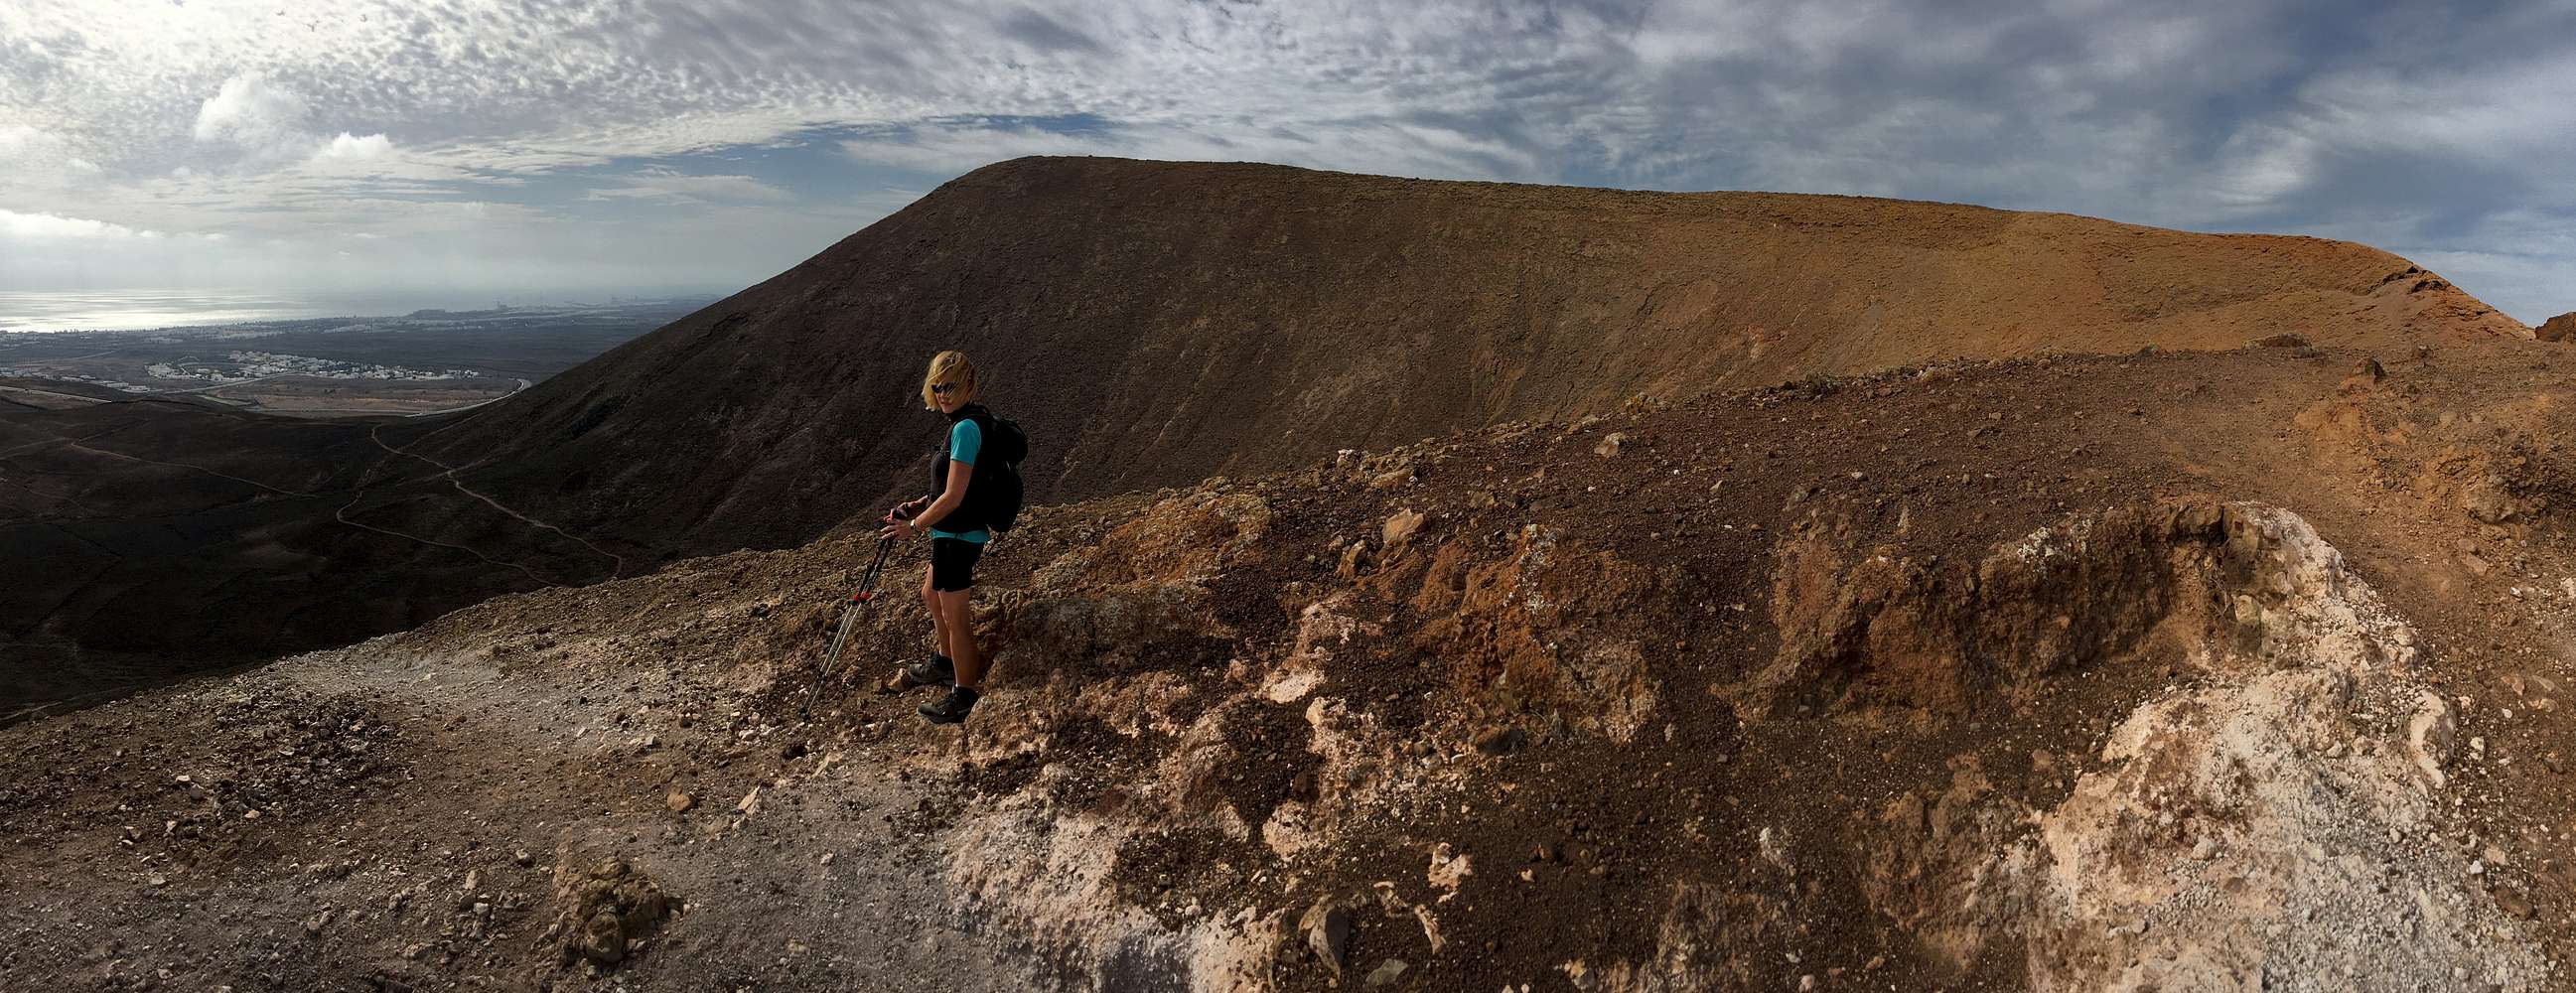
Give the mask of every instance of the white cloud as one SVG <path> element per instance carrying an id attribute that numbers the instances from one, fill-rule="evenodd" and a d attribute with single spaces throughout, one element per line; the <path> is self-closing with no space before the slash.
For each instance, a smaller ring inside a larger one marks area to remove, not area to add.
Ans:
<path id="1" fill-rule="evenodd" d="M 93 183 L 103 171 L 95 162 L 84 156 L 73 142 L 58 134 L 28 125 L 0 123 L 0 175 L 6 175 L 11 185 L 33 192 L 40 191 L 63 195 Z"/>
<path id="2" fill-rule="evenodd" d="M 240 239 L 342 244 L 361 229 L 432 255 L 460 272 L 480 265 L 464 240 L 526 238 L 572 253 L 615 248 L 622 264 L 693 279 L 717 261 L 755 277 L 771 239 L 710 217 L 759 217 L 828 244 L 822 225 L 863 225 L 877 208 L 846 210 L 849 180 L 912 183 L 1025 153 L 1262 160 L 1366 172 L 1699 189 L 1758 187 L 1881 194 L 2077 212 L 2172 226 L 2253 225 L 2459 253 L 2482 252 L 2476 218 L 2521 206 L 2576 212 L 2576 59 L 2559 40 L 2576 33 L 2576 6 L 2506 0 L 2430 31 L 2408 11 L 2348 12 L 2318 0 L 2206 5 L 2067 0 L 1972 6 L 1869 0 L 1317 0 L 1271 4 L 1136 0 L 1031 5 L 1022 0 L 264 0 L 263 4 L 0 0 L 0 207 L 152 230 L 240 232 Z M 2534 249 L 2518 280 L 2576 267 L 2576 249 Z M 458 199 L 510 207 L 478 218 L 429 205 Z M 839 161 L 731 165 L 710 162 L 816 153 Z"/>
<path id="3" fill-rule="evenodd" d="M 226 142 L 255 153 L 272 153 L 287 146 L 308 144 L 305 126 L 308 111 L 305 99 L 289 88 L 272 82 L 257 72 L 245 72 L 226 79 L 215 95 L 206 99 L 198 109 L 192 133 L 199 142 Z"/>
<path id="4" fill-rule="evenodd" d="M 1032 155 L 1108 156 L 1175 161 L 1262 161 L 1322 168 L 1436 178 L 1531 178 L 1545 174 L 1538 157 L 1504 142 L 1441 126 L 1380 121 L 1326 123 L 1306 126 L 1289 135 L 1270 128 L 1225 121 L 1202 125 L 1152 124 L 1074 132 L 1052 131 L 1026 125 L 939 122 L 837 143 L 842 153 L 856 162 L 935 174 L 955 174 L 997 161 Z"/>
<path id="5" fill-rule="evenodd" d="M 2218 169 L 2212 180 L 2212 194 L 2223 205 L 2239 208 L 2270 206 L 2283 197 L 2301 189 L 2314 179 L 2320 156 L 2327 150 L 2324 143 L 2298 129 L 2266 126 L 2235 134 L 2218 153 Z"/>
<path id="6" fill-rule="evenodd" d="M 98 220 L 43 213 L 23 213 L 0 208 L 0 237 L 23 239 L 161 238 L 161 233 Z"/>
<path id="7" fill-rule="evenodd" d="M 794 199 L 793 193 L 746 175 L 692 175 L 665 168 L 653 168 L 617 178 L 613 186 L 592 191 L 587 197 L 594 200 L 623 199 L 676 201 L 747 201 L 782 202 Z"/>
<path id="8" fill-rule="evenodd" d="M 316 159 L 331 161 L 362 161 L 386 158 L 393 153 L 393 145 L 384 134 L 373 134 L 361 137 L 342 132 L 318 149 L 312 156 Z"/>

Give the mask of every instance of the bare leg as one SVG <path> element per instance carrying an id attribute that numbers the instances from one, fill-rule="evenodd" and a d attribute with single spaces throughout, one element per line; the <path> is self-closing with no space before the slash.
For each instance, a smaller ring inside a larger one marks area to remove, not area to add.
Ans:
<path id="1" fill-rule="evenodd" d="M 957 686 L 977 690 L 985 670 L 985 665 L 976 645 L 970 605 L 971 589 L 937 592 L 938 608 L 935 612 L 941 619 L 947 653 L 953 662 Z"/>
<path id="2" fill-rule="evenodd" d="M 929 570 L 925 569 L 921 590 L 922 602 L 933 623 L 933 651 L 947 654 L 947 633 L 941 610 L 940 598 L 932 586 L 932 576 Z"/>

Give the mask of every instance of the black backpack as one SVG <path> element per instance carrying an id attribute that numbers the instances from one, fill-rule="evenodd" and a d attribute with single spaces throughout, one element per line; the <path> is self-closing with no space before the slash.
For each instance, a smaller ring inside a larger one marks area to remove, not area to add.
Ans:
<path id="1" fill-rule="evenodd" d="M 992 414 L 987 410 L 979 427 L 984 433 L 983 446 L 968 493 L 969 498 L 980 507 L 985 524 L 994 531 L 1007 531 L 1013 528 L 1023 504 L 1024 484 L 1018 467 L 1028 453 L 1028 439 L 1023 429 L 1013 420 Z"/>
<path id="2" fill-rule="evenodd" d="M 944 531 L 969 531 L 981 528 L 1006 532 L 1013 527 L 1023 504 L 1024 486 L 1018 464 L 1026 457 L 1028 445 L 1026 434 L 1015 421 L 998 416 L 980 405 L 971 405 L 961 411 L 967 418 L 975 421 L 983 436 L 982 449 L 973 468 L 964 505 L 939 523 Z M 945 486 L 947 463 L 944 433 L 932 470 L 934 494 Z"/>

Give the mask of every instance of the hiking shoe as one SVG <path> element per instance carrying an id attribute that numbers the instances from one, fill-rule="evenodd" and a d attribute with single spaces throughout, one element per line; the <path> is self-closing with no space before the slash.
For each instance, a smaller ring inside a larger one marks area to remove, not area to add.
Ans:
<path id="1" fill-rule="evenodd" d="M 903 674 L 907 688 L 929 685 L 947 685 L 955 683 L 955 678 L 952 660 L 943 654 L 934 653 L 929 659 L 904 667 Z"/>
<path id="2" fill-rule="evenodd" d="M 920 706 L 916 711 L 933 724 L 950 724 L 959 723 L 966 719 L 979 696 L 976 690 L 955 686 L 945 697 L 932 703 Z"/>

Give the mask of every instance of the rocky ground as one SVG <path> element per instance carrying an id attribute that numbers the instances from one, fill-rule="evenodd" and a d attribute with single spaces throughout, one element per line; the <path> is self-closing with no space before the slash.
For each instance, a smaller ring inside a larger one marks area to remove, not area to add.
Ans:
<path id="1" fill-rule="evenodd" d="M 1939 365 L 1667 404 L 1650 396 L 1578 423 L 1516 423 L 1270 475 L 1034 510 L 987 558 L 976 599 L 997 671 L 965 728 L 927 728 L 876 680 L 924 642 L 913 547 L 808 717 L 818 655 L 873 540 L 857 526 L 799 549 L 681 561 L 645 577 L 494 599 L 405 633 L 0 730 L 0 987 L 87 989 L 1454 989 L 2535 990 L 2569 988 L 2562 948 L 2576 915 L 2563 836 L 2576 827 L 2564 689 L 2576 596 L 2563 346 L 2488 341 L 2376 356 L 2283 343 L 2234 351 Z"/>

